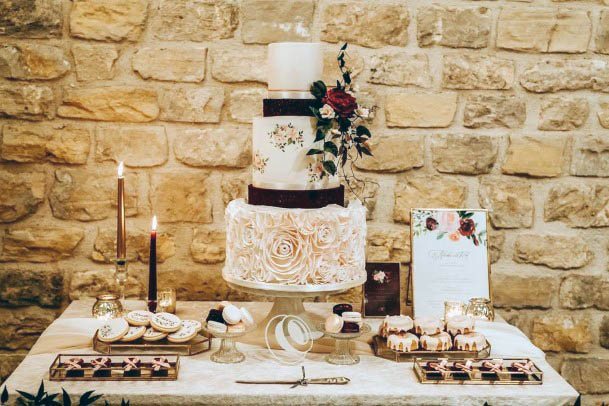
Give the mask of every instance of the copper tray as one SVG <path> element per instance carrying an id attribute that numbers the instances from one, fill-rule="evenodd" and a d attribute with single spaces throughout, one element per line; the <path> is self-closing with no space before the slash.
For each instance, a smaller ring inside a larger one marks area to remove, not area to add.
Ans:
<path id="1" fill-rule="evenodd" d="M 490 356 L 491 346 L 487 340 L 487 346 L 483 349 L 479 351 L 466 351 L 460 350 L 438 351 L 433 351 L 419 350 L 408 352 L 402 352 L 393 350 L 387 347 L 386 343 L 386 339 L 378 335 L 374 335 L 372 345 L 376 356 L 398 362 L 411 362 L 418 358 L 442 358 L 455 359 L 486 358 Z"/>
<path id="2" fill-rule="evenodd" d="M 427 365 L 428 361 L 438 362 L 442 359 L 434 358 L 416 359 L 413 367 L 420 383 L 425 384 L 484 385 L 539 385 L 543 383 L 543 373 L 534 362 L 529 375 L 509 367 L 515 362 L 526 363 L 531 361 L 527 358 L 507 358 L 502 360 L 505 366 L 501 372 L 482 371 L 480 368 L 483 361 L 497 361 L 492 359 L 470 359 L 472 362 L 472 372 L 465 372 L 456 370 L 442 372 L 431 369 Z M 466 362 L 466 359 L 452 359 L 446 365 L 448 368 L 453 367 L 455 362 Z"/>
<path id="3" fill-rule="evenodd" d="M 133 354 L 111 355 L 106 356 L 111 360 L 111 368 L 100 368 L 97 372 L 103 372 L 103 376 L 94 376 L 94 371 L 92 366 L 85 365 L 95 358 L 99 358 L 99 354 L 58 354 L 49 369 L 49 379 L 52 381 L 169 381 L 177 380 L 179 371 L 179 366 L 180 356 L 177 354 L 152 354 Z M 125 372 L 122 366 L 123 359 L 127 356 L 140 358 L 141 362 L 140 372 L 139 376 L 125 376 Z M 165 357 L 170 366 L 166 371 L 166 376 L 153 376 L 152 359 L 160 356 Z M 70 358 L 80 358 L 84 361 L 82 370 L 77 371 L 73 370 L 68 370 L 64 365 Z M 81 372 L 82 376 L 70 376 L 75 372 Z"/>
<path id="4" fill-rule="evenodd" d="M 93 349 L 98 352 L 104 354 L 123 354 L 136 352 L 141 353 L 170 354 L 177 354 L 185 356 L 192 356 L 207 351 L 211 348 L 211 339 L 199 334 L 189 341 L 184 343 L 173 343 L 165 339 L 154 342 L 150 342 L 140 339 L 130 342 L 123 342 L 119 341 L 111 343 L 103 342 L 97 339 L 97 330 L 93 338 Z"/>

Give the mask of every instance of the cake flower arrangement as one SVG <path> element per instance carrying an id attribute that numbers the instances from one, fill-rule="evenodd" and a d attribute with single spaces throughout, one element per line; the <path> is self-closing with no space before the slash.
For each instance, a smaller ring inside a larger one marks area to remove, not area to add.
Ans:
<path id="1" fill-rule="evenodd" d="M 339 167 L 343 168 L 348 161 L 361 158 L 365 155 L 372 156 L 368 143 L 372 135 L 368 128 L 360 123 L 370 117 L 370 109 L 360 106 L 355 96 L 355 91 L 351 78 L 351 71 L 347 66 L 345 61 L 347 44 L 343 44 L 337 57 L 338 65 L 342 75 L 341 80 L 337 80 L 336 87 L 329 88 L 322 80 L 314 82 L 311 86 L 310 91 L 316 100 L 311 109 L 317 121 L 315 143 L 320 143 L 308 151 L 307 155 L 318 156 L 321 163 L 319 178 L 336 175 Z M 352 154 L 355 149 L 356 155 Z"/>

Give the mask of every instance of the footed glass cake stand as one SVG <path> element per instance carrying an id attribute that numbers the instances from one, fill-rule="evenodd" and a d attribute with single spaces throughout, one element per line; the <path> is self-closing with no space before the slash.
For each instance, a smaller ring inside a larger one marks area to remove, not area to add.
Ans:
<path id="1" fill-rule="evenodd" d="M 279 315 L 291 315 L 300 317 L 308 326 L 312 335 L 311 339 L 314 340 L 321 338 L 324 333 L 318 328 L 323 318 L 305 310 L 303 303 L 306 298 L 314 298 L 319 297 L 326 298 L 327 296 L 341 293 L 355 287 L 361 286 L 366 281 L 366 275 L 363 275 L 361 279 L 339 284 L 314 285 L 304 286 L 271 284 L 246 281 L 234 278 L 223 272 L 223 277 L 230 287 L 243 292 L 255 295 L 275 298 L 271 311 L 262 322 L 256 321 L 258 326 L 256 333 L 260 333 L 264 336 L 264 331 L 269 321 Z"/>

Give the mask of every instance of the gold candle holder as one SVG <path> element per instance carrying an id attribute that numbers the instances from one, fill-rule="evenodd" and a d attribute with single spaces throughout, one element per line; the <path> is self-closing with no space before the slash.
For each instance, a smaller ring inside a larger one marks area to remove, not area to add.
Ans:
<path id="1" fill-rule="evenodd" d="M 158 305 L 157 312 L 166 312 L 174 314 L 176 313 L 177 303 L 176 294 L 176 290 L 173 288 L 167 288 L 158 290 L 157 295 L 157 307 Z"/>

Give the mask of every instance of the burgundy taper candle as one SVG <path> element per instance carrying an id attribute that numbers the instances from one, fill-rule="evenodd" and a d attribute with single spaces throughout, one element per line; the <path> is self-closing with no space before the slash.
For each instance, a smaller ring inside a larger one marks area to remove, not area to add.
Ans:
<path id="1" fill-rule="evenodd" d="M 148 310 L 151 312 L 156 312 L 157 304 L 157 259 L 156 255 L 157 219 L 155 215 L 152 220 L 152 226 L 150 238 L 149 272 L 148 302 Z"/>

